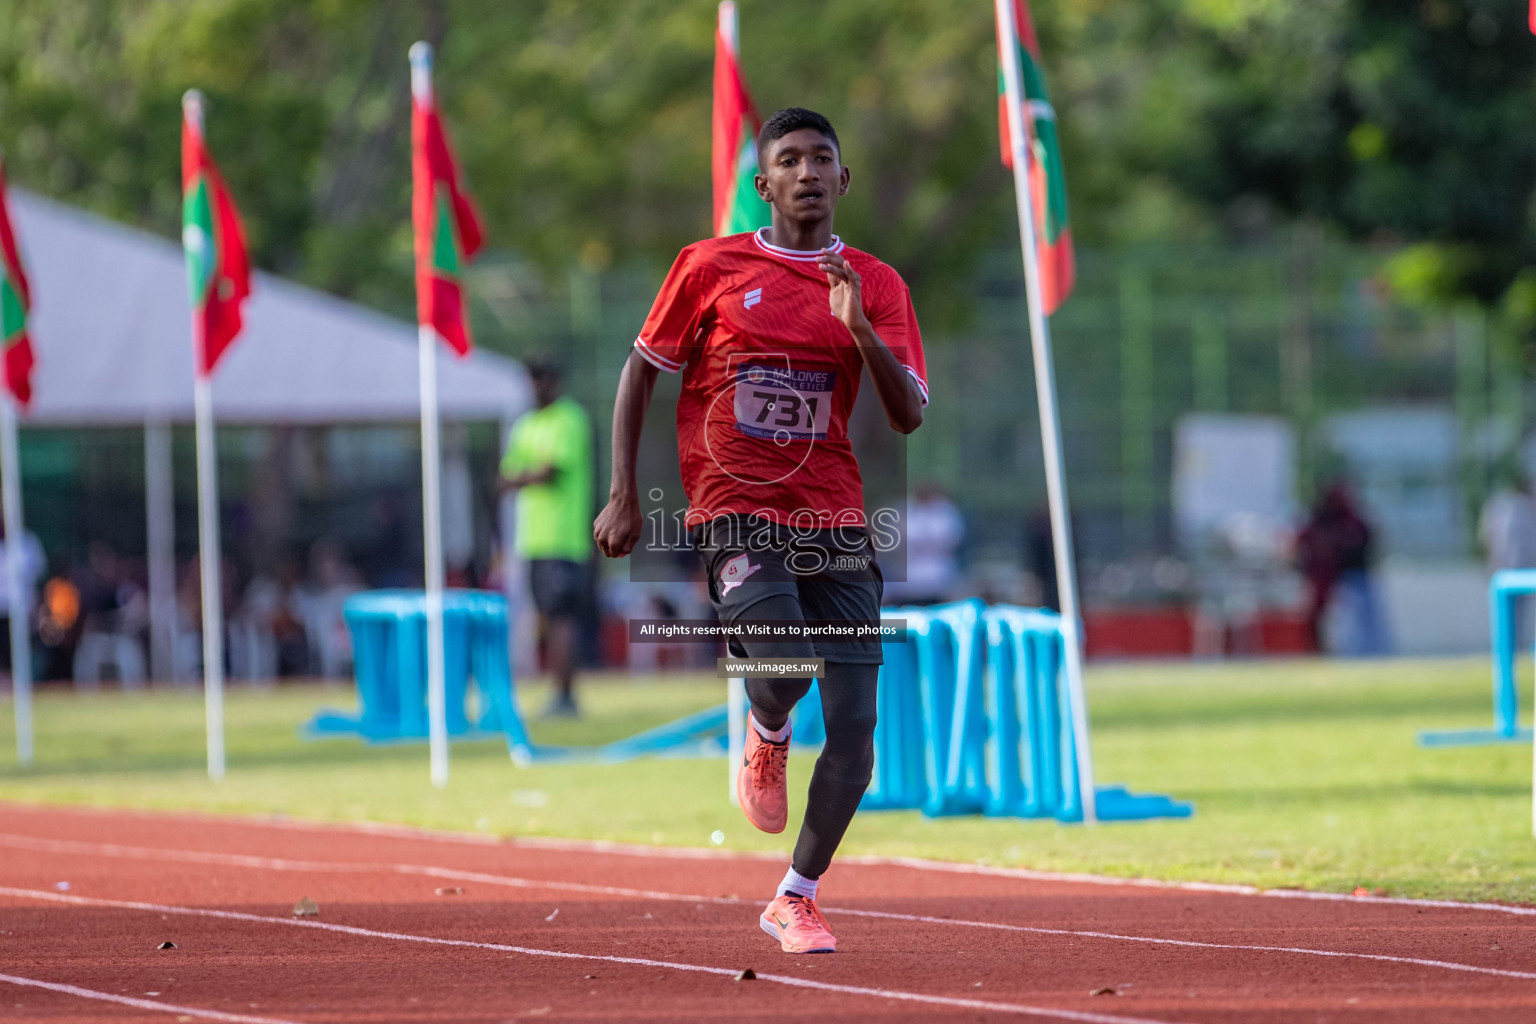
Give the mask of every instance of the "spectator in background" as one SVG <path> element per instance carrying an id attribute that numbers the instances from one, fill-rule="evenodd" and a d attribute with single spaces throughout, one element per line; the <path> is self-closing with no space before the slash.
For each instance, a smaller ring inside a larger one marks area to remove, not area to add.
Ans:
<path id="1" fill-rule="evenodd" d="M 201 555 L 195 555 L 180 566 L 176 590 L 176 622 L 172 672 L 175 685 L 199 686 L 203 682 L 202 598 Z M 237 608 L 234 584 L 235 573 L 230 559 L 220 559 L 220 597 L 222 608 L 228 610 Z M 229 667 L 227 661 L 230 645 L 226 644 L 226 671 Z M 232 619 L 226 613 L 226 629 Z"/>
<path id="2" fill-rule="evenodd" d="M 369 503 L 367 511 L 367 540 L 359 555 L 364 576 L 371 585 L 380 588 L 396 588 L 422 585 L 419 566 L 420 550 L 412 545 L 420 537 L 414 537 L 397 496 L 391 492 L 375 496 Z"/>
<path id="3" fill-rule="evenodd" d="M 1028 569 L 1035 578 L 1039 588 L 1038 606 L 1059 613 L 1061 609 L 1059 577 L 1057 567 L 1054 537 L 1049 502 L 1043 501 L 1036 505 L 1025 521 L 1024 536 L 1025 561 Z M 1081 581 L 1081 547 L 1074 547 L 1074 576 Z M 1069 523 L 1073 536 L 1078 536 L 1079 526 L 1074 517 Z"/>
<path id="4" fill-rule="evenodd" d="M 278 673 L 285 676 L 302 675 L 310 671 L 308 640 L 297 604 L 297 599 L 302 581 L 301 565 L 295 558 L 285 557 L 279 565 L 276 583 L 276 601 L 272 604 L 268 622 L 277 642 Z"/>
<path id="5" fill-rule="evenodd" d="M 309 579 L 294 588 L 292 606 L 303 625 L 310 651 L 310 667 L 325 679 L 343 679 L 350 669 L 352 653 L 344 616 L 344 606 L 347 599 L 362 588 L 361 575 L 348 559 L 342 545 L 332 537 L 321 537 L 310 549 Z"/>
<path id="6" fill-rule="evenodd" d="M 1490 573 L 1508 569 L 1536 568 L 1536 501 L 1529 478 L 1522 472 L 1516 471 L 1506 479 L 1505 484 L 1487 500 L 1480 514 L 1478 532 Z M 1521 649 L 1530 647 L 1536 623 L 1532 621 L 1530 595 L 1522 595 L 1517 599 L 1515 616 L 1518 645 Z"/>
<path id="7" fill-rule="evenodd" d="M 1478 534 L 1486 555 L 1489 571 L 1536 567 L 1536 501 L 1529 478 L 1523 473 L 1515 473 L 1507 479 L 1505 485 L 1488 499 L 1480 514 Z"/>
<path id="8" fill-rule="evenodd" d="M 38 624 L 39 636 L 45 648 L 45 661 L 42 677 L 46 679 L 64 679 L 72 677 L 74 656 L 80 637 L 81 593 L 71 577 L 72 573 L 67 566 L 55 574 L 44 584 Z"/>
<path id="9" fill-rule="evenodd" d="M 6 560 L 9 556 L 9 541 L 0 523 L 0 673 L 9 674 L 11 668 L 10 615 L 20 614 L 27 621 L 29 637 L 33 612 L 37 603 L 37 580 L 46 567 L 46 559 L 40 543 L 34 534 L 24 531 L 21 544 L 21 595 L 11 595 Z"/>
<path id="10" fill-rule="evenodd" d="M 177 685 L 200 685 L 202 674 L 201 617 L 202 601 L 200 581 L 200 559 L 195 556 L 178 568 L 176 591 L 176 625 L 174 630 L 173 665 L 172 676 Z"/>
<path id="11" fill-rule="evenodd" d="M 258 574 L 245 586 L 238 609 L 230 619 L 232 673 L 237 676 L 259 680 L 278 675 L 301 674 L 309 670 L 309 644 L 297 605 L 301 574 L 297 560 L 285 555 L 279 560 L 276 575 Z"/>
<path id="12" fill-rule="evenodd" d="M 123 688 L 139 688 L 145 683 L 146 667 L 140 636 L 148 624 L 147 598 L 143 590 L 131 579 L 122 560 L 109 545 L 97 541 L 89 547 L 87 572 L 80 588 L 80 609 L 83 623 L 80 641 L 74 657 L 73 674 L 77 686 L 93 688 L 99 685 L 105 669 L 110 665 Z"/>
<path id="13" fill-rule="evenodd" d="M 528 564 L 530 591 L 544 623 L 545 660 L 556 685 L 546 717 L 574 717 L 579 713 L 574 695 L 578 619 L 589 606 L 593 508 L 592 427 L 586 412 L 572 399 L 563 395 L 560 369 L 551 362 L 531 361 L 526 365 L 534 388 L 536 407 L 513 424 L 500 470 L 499 493 L 517 492 L 517 552 Z"/>
<path id="14" fill-rule="evenodd" d="M 888 584 L 886 593 L 891 601 L 912 605 L 928 605 L 956 598 L 960 579 L 959 551 L 965 535 L 964 521 L 958 509 L 938 485 L 929 483 L 919 487 L 908 504 L 905 525 L 906 579 Z"/>
<path id="15" fill-rule="evenodd" d="M 1038 505 L 1026 522 L 1025 533 L 1026 558 L 1030 570 L 1037 578 L 1040 590 L 1039 601 L 1040 607 L 1059 613 L 1061 609 L 1058 574 L 1054 546 L 1054 535 L 1048 504 Z"/>
<path id="16" fill-rule="evenodd" d="M 1370 571 L 1374 533 L 1358 509 L 1356 502 L 1347 485 L 1337 480 L 1323 491 L 1296 540 L 1296 560 L 1309 585 L 1307 627 L 1314 650 L 1323 651 L 1323 623 L 1335 598 L 1343 599 L 1349 631 L 1339 640 L 1339 653 L 1358 655 L 1385 654 L 1387 645 Z"/>

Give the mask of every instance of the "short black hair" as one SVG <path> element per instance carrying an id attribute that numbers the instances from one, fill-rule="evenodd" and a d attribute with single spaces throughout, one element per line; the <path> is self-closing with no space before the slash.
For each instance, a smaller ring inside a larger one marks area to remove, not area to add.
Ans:
<path id="1" fill-rule="evenodd" d="M 840 156 L 840 142 L 833 126 L 823 115 L 805 108 L 792 107 L 779 110 L 769 117 L 759 132 L 757 146 L 760 168 L 769 144 L 792 132 L 804 129 L 812 129 L 826 136 Z"/>
<path id="2" fill-rule="evenodd" d="M 532 381 L 547 380 L 559 382 L 563 379 L 563 367 L 558 359 L 548 356 L 536 356 L 525 360 L 525 369 Z"/>

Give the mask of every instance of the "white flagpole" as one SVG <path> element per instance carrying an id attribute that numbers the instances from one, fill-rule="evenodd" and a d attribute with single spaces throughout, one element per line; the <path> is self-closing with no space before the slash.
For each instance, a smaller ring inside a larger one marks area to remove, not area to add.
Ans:
<path id="1" fill-rule="evenodd" d="M 1045 463 L 1050 517 L 1053 532 L 1064 645 L 1064 668 L 1070 695 L 1077 775 L 1085 824 L 1097 821 L 1094 781 L 1082 676 L 1081 626 L 1055 379 L 1048 321 L 1044 308 L 1028 162 L 1031 157 L 1023 114 L 1024 93 L 1018 55 L 1020 37 L 1012 0 L 995 0 L 1004 76 L 1005 94 L 1016 196 Z"/>
<path id="2" fill-rule="evenodd" d="M 223 660 L 222 560 L 218 507 L 217 458 L 210 380 L 200 373 L 194 383 L 196 449 L 198 470 L 199 548 L 201 578 L 203 657 L 208 770 L 211 781 L 221 781 L 225 774 L 223 691 L 224 683 Z"/>
<path id="3" fill-rule="evenodd" d="M 33 730 L 32 687 L 28 621 L 23 585 L 24 529 L 22 511 L 16 401 L 8 392 L 0 402 L 0 513 L 3 517 L 7 541 L 4 569 L 11 597 L 10 632 L 12 654 L 13 705 L 18 763 L 24 766 L 32 765 L 35 756 Z"/>
<path id="4" fill-rule="evenodd" d="M 738 804 L 737 778 L 746 738 L 746 717 L 749 711 L 744 679 L 732 678 L 727 681 L 728 733 L 727 763 L 728 767 L 728 793 L 731 803 Z M 723 0 L 718 4 L 717 27 L 730 53 L 739 58 L 738 29 L 738 12 L 734 0 Z"/>
<path id="5" fill-rule="evenodd" d="M 22 510 L 16 401 L 7 393 L 0 403 L 0 493 L 5 531 L 5 570 L 11 605 L 9 620 L 17 757 L 21 765 L 31 765 L 34 759 L 32 693 L 28 613 L 29 604 L 23 567 L 25 540 Z"/>
<path id="6" fill-rule="evenodd" d="M 216 449 L 210 377 L 195 365 L 194 396 L 196 449 L 198 473 L 199 555 L 201 575 L 203 666 L 205 693 L 205 719 L 208 775 L 216 783 L 224 778 L 226 768 L 223 701 L 224 674 L 223 667 L 222 553 L 220 540 Z M 203 130 L 202 95 L 196 90 L 188 90 L 183 99 L 184 113 L 200 136 Z M 194 312 L 193 336 L 195 345 L 198 333 Z M 201 362 L 202 354 L 194 350 L 194 359 Z"/>
<path id="7" fill-rule="evenodd" d="M 431 325 L 419 325 L 420 396 L 423 480 L 426 618 L 427 632 L 427 689 L 431 777 L 434 787 L 447 787 L 449 772 L 449 756 L 446 720 L 445 672 L 445 644 L 443 614 L 444 569 L 442 553 L 440 452 L 437 383 L 437 336 Z M 413 95 L 421 102 L 432 102 L 432 47 L 424 42 L 416 42 L 409 51 Z"/>
<path id="8" fill-rule="evenodd" d="M 718 7 L 718 28 L 728 47 L 733 56 L 739 56 L 738 43 L 738 12 L 734 0 L 722 0 Z"/>

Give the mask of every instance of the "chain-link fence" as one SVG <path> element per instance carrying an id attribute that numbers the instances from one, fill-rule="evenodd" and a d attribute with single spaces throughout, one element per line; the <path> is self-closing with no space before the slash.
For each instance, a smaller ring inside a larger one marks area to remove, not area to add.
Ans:
<path id="1" fill-rule="evenodd" d="M 1472 552 L 1475 513 L 1502 473 L 1518 464 L 1524 432 L 1521 368 L 1476 311 L 1432 317 L 1394 300 L 1380 270 L 1389 254 L 1335 244 L 1299 231 L 1281 243 L 1250 247 L 1186 244 L 1080 251 L 1078 288 L 1052 321 L 1073 513 L 1087 585 L 1109 567 L 1192 553 L 1181 549 L 1174 498 L 1177 423 L 1194 412 L 1272 417 L 1293 432 L 1295 457 L 1287 481 L 1298 517 L 1319 481 L 1347 471 L 1379 521 L 1385 553 L 1464 557 Z M 965 513 L 972 575 L 1015 575 L 1030 567 L 1030 543 L 1039 544 L 1045 494 L 1039 424 L 1017 253 L 1001 250 L 985 259 L 972 279 L 964 324 L 924 324 L 932 401 L 924 426 L 906 441 L 907 483 L 941 485 Z M 608 429 L 617 377 L 665 270 L 664 266 L 575 272 L 553 283 L 526 265 L 492 255 L 478 265 L 471 282 L 479 344 L 515 356 L 554 355 L 565 364 L 569 389 L 590 411 L 597 426 L 599 499 L 607 493 Z M 131 551 L 141 536 L 142 441 L 137 432 L 28 431 L 22 447 L 33 519 L 53 549 L 83 553 L 84 540 L 100 538 Z M 297 486 L 296 539 L 363 531 L 381 486 L 404 520 L 399 532 L 416 543 L 415 433 L 405 425 L 298 432 L 299 465 L 352 467 L 364 476 Z M 255 468 L 283 438 L 269 430 L 230 430 L 223 433 L 225 501 L 237 505 L 250 496 Z M 498 428 L 486 423 L 466 436 L 482 508 L 476 519 L 489 531 Z M 676 380 L 664 377 L 646 430 L 657 443 L 667 439 Z M 191 524 L 190 465 L 179 466 L 179 519 Z M 178 435 L 178 464 L 190 460 L 190 439 Z M 1388 464 L 1383 453 L 1394 446 L 1415 456 Z M 1343 424 L 1341 416 L 1370 410 L 1377 419 Z"/>
<path id="2" fill-rule="evenodd" d="M 1186 413 L 1199 412 L 1279 417 L 1295 430 L 1294 494 L 1303 505 L 1321 480 L 1347 472 L 1386 521 L 1385 547 L 1410 554 L 1467 554 L 1472 545 L 1472 515 L 1518 447 L 1523 426 L 1520 370 L 1477 314 L 1433 317 L 1395 300 L 1380 271 L 1390 253 L 1328 242 L 1300 229 L 1281 242 L 1261 245 L 1175 244 L 1080 252 L 1077 290 L 1053 319 L 1069 482 L 1082 559 L 1087 567 L 1177 552 L 1172 493 L 1175 425 Z M 927 326 L 925 341 L 933 402 L 926 421 L 908 444 L 909 480 L 941 484 L 967 514 L 971 564 L 1025 563 L 1030 524 L 1045 500 L 1040 435 L 1018 256 L 1007 251 L 989 255 L 973 278 L 969 322 L 954 328 Z M 512 354 L 554 353 L 567 362 L 572 390 L 600 423 L 602 479 L 606 477 L 606 426 L 618 373 L 663 270 L 575 274 L 554 288 L 513 263 L 483 265 L 474 284 L 486 308 L 487 342 Z M 1434 417 L 1451 431 L 1449 455 L 1404 468 L 1376 467 L 1369 451 L 1340 442 L 1337 415 L 1364 409 Z M 1451 510 L 1423 529 L 1395 528 L 1393 506 L 1411 507 L 1418 500 L 1439 502 Z"/>

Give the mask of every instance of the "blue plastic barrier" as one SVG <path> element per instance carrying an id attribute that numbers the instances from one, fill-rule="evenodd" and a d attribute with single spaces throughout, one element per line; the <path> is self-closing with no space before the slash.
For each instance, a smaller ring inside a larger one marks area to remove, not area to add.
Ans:
<path id="1" fill-rule="evenodd" d="M 883 609 L 886 620 L 905 620 L 905 638 L 885 644 L 878 696 L 875 769 L 862 809 L 919 809 L 930 816 L 968 814 L 1082 821 L 1083 807 L 1077 779 L 1070 696 L 1061 668 L 1063 643 L 1059 616 L 1044 611 L 970 601 L 933 608 Z M 531 751 L 534 759 L 615 762 L 641 756 L 724 753 L 729 707 L 721 705 L 600 748 Z M 1096 813 L 1101 821 L 1190 816 L 1193 806 L 1161 795 L 1135 795 L 1116 785 L 1096 788 Z M 814 747 L 825 740 L 818 686 L 814 685 L 794 711 L 795 744 Z"/>
<path id="2" fill-rule="evenodd" d="M 1072 733 L 1072 698 L 1061 668 L 1061 618 L 1047 611 L 971 601 L 930 608 L 884 608 L 883 619 L 905 621 L 904 639 L 886 643 L 880 681 L 874 773 L 860 808 L 870 811 L 917 808 L 929 815 L 976 814 L 1083 821 L 1083 794 L 1078 790 L 1077 750 Z M 589 759 L 620 760 L 650 753 L 714 750 L 731 724 L 724 704 L 586 754 Z M 1094 808 L 1101 821 L 1185 818 L 1194 813 L 1191 805 L 1156 794 L 1137 795 L 1119 786 L 1099 786 Z M 815 746 L 825 741 L 819 687 L 813 686 L 793 711 L 796 745 Z"/>
<path id="3" fill-rule="evenodd" d="M 1063 643 L 1059 617 L 1044 611 L 970 601 L 940 607 L 883 609 L 886 619 L 906 621 L 904 639 L 885 643 L 879 686 L 875 769 L 863 809 L 919 809 L 931 816 L 973 814 L 1080 821 L 1084 811 L 1077 779 L 1070 696 L 1061 669 Z M 504 734 L 515 762 L 620 762 L 643 756 L 716 755 L 727 752 L 728 706 L 717 706 L 597 748 L 538 747 L 531 742 L 515 702 L 509 652 L 507 601 L 497 593 L 454 590 L 444 596 L 447 721 L 450 736 Z M 353 596 L 344 611 L 352 635 L 360 712 L 321 711 L 305 728 L 308 736 L 357 735 L 374 742 L 423 740 L 427 735 L 425 632 L 425 599 L 421 591 L 376 591 Z M 1095 808 L 1101 821 L 1190 816 L 1193 807 L 1160 795 L 1134 795 L 1119 787 L 1098 787 Z M 814 686 L 794 711 L 796 745 L 817 746 L 825 739 L 818 687 Z M 472 678 L 482 698 L 479 718 L 472 724 L 465 706 Z"/>
<path id="4" fill-rule="evenodd" d="M 327 710 L 317 713 L 304 729 L 306 736 L 358 735 L 372 742 L 421 740 L 428 736 L 425 597 L 422 591 L 386 590 L 355 594 L 343 607 L 352 642 L 359 708 L 356 714 Z M 513 680 L 508 643 L 508 604 L 502 595 L 487 591 L 449 590 L 444 595 L 445 677 L 446 718 L 449 735 L 461 737 L 505 734 L 512 749 L 531 748 L 524 724 L 513 702 Z M 468 719 L 467 700 L 471 678 L 480 696 L 480 714 L 473 723 Z"/>
<path id="5" fill-rule="evenodd" d="M 619 762 L 646 755 L 721 755 L 725 750 L 726 717 L 723 705 L 600 747 L 553 747 L 533 744 L 516 703 L 509 645 L 508 604 L 504 596 L 490 591 L 449 590 L 444 593 L 445 676 L 446 723 L 449 737 L 476 738 L 504 735 L 513 760 L 520 764 L 563 762 Z M 344 606 L 344 616 L 352 639 L 359 711 L 354 714 L 327 709 L 316 714 L 302 731 L 309 739 L 350 734 L 375 743 L 421 741 L 429 735 L 429 716 L 426 697 L 426 621 L 424 592 L 408 590 L 379 590 L 354 595 Z M 471 723 L 466 706 L 472 678 L 480 696 L 480 715 Z"/>
<path id="6" fill-rule="evenodd" d="M 929 816 L 962 814 L 1082 820 L 1083 808 L 1076 772 L 1070 696 L 1061 671 L 1062 639 L 1059 616 L 1044 611 L 970 601 L 931 608 L 887 608 L 882 615 L 906 621 L 906 642 L 887 644 L 880 682 L 875 773 L 862 807 L 866 809 L 920 809 Z M 1120 787 L 1097 787 L 1095 807 L 1099 820 L 1124 820 L 1190 816 L 1193 806 L 1161 795 L 1135 795 Z"/>
<path id="7" fill-rule="evenodd" d="M 1494 727 L 1490 729 L 1427 731 L 1419 735 L 1421 745 L 1434 747 L 1532 742 L 1532 730 L 1518 727 L 1519 700 L 1515 677 L 1515 661 L 1518 633 L 1514 620 L 1519 597 L 1536 593 L 1536 570 L 1523 569 L 1495 571 L 1490 581 L 1489 590 L 1491 628 L 1491 651 L 1493 659 L 1493 697 Z"/>

